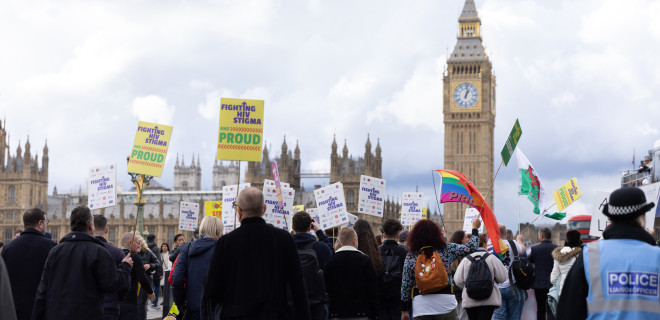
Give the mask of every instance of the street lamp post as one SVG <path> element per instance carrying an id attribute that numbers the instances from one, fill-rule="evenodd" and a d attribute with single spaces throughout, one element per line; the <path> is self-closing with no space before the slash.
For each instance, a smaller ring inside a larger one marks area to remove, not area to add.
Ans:
<path id="1" fill-rule="evenodd" d="M 135 230 L 137 234 L 144 235 L 149 232 L 145 232 L 144 227 L 143 221 L 144 205 L 142 198 L 143 190 L 148 187 L 149 183 L 153 177 L 148 175 L 133 173 L 129 172 L 128 174 L 131 176 L 131 180 L 135 186 L 137 191 L 137 209 Z"/>

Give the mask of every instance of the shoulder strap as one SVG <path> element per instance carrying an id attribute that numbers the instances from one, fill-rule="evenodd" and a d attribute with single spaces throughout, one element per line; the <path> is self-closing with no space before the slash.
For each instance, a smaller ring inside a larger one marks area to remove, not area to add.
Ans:
<path id="1" fill-rule="evenodd" d="M 484 260 L 490 255 L 488 254 L 490 253 L 486 252 L 481 256 L 482 260 L 486 261 Z"/>
<path id="2" fill-rule="evenodd" d="M 475 261 L 474 257 L 470 254 L 466 255 L 465 258 L 466 258 L 470 261 L 473 262 Z"/>
<path id="3" fill-rule="evenodd" d="M 518 253 L 517 248 L 515 244 L 512 240 L 507 240 L 511 248 L 513 253 L 513 257 L 519 256 L 518 255 Z"/>

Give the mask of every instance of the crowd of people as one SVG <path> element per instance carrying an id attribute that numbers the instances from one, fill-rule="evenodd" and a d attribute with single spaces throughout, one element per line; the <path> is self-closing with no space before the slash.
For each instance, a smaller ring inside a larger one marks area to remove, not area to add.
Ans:
<path id="1" fill-rule="evenodd" d="M 167 242 L 159 247 L 152 234 L 144 238 L 132 233 L 124 234 L 118 247 L 107 241 L 107 219 L 101 215 L 93 215 L 87 207 L 79 206 L 70 213 L 71 231 L 56 243 L 47 236 L 48 221 L 45 213 L 36 207 L 23 214 L 24 230 L 2 249 L 0 264 L 0 319 L 146 319 L 147 307 L 158 309 L 159 288 L 168 280 L 181 319 L 479 319 L 520 319 L 529 291 L 535 299 L 537 319 L 660 319 L 659 281 L 660 271 L 660 251 L 651 233 L 644 229 L 644 214 L 653 207 L 641 190 L 634 188 L 618 189 L 612 193 L 602 212 L 612 221 L 600 240 L 584 245 L 577 230 L 567 231 L 565 246 L 559 247 L 551 243 L 551 230 L 542 227 L 538 233 L 539 243 L 526 248 L 523 237 L 514 235 L 502 224 L 496 246 L 487 234 L 479 234 L 480 220 L 475 218 L 470 232 L 459 230 L 449 235 L 445 229 L 431 220 L 421 220 L 408 232 L 397 219 L 385 219 L 377 236 L 368 221 L 360 219 L 351 227 L 343 227 L 331 238 L 305 210 L 292 215 L 292 233 L 268 225 L 263 218 L 266 207 L 262 192 L 254 187 L 241 191 L 234 204 L 241 226 L 225 235 L 222 220 L 210 216 L 204 217 L 194 238 L 187 242 L 181 234 L 174 236 L 172 249 Z"/>

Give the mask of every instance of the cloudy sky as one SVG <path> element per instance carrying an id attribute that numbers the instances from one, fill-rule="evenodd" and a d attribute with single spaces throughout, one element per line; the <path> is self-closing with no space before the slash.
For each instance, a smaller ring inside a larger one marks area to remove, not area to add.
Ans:
<path id="1" fill-rule="evenodd" d="M 363 155 L 367 133 L 374 144 L 379 137 L 383 152 L 383 177 L 388 180 L 388 193 L 395 197 L 418 186 L 433 203 L 431 169 L 443 168 L 442 77 L 448 54 L 456 43 L 458 17 L 464 1 L 252 1 L 3 1 L 0 5 L 0 71 L 0 114 L 6 121 L 12 152 L 28 138 L 39 155 L 47 138 L 50 151 L 49 190 L 56 184 L 60 192 L 73 191 L 86 184 L 87 168 L 111 162 L 120 164 L 120 172 L 130 150 L 138 119 L 175 126 L 162 183 L 171 187 L 176 154 L 201 156 L 204 189 L 210 189 L 212 165 L 215 155 L 220 97 L 240 97 L 266 100 L 265 141 L 278 155 L 284 134 L 290 147 L 300 143 L 304 171 L 329 172 L 330 144 L 335 133 L 341 146 L 345 138 L 351 155 Z M 631 0 L 549 1 L 477 0 L 483 39 L 497 78 L 497 116 L 495 134 L 496 156 L 517 117 L 524 131 L 519 144 L 552 192 L 573 177 L 577 178 L 584 197 L 567 209 L 570 214 L 590 212 L 595 190 L 612 190 L 619 185 L 620 170 L 632 168 L 633 149 L 638 162 L 660 136 L 660 64 L 656 63 L 660 46 L 660 1 Z M 516 195 L 515 161 L 502 169 L 495 182 L 495 210 L 499 220 L 515 225 L 519 204 L 523 222 L 533 219 L 530 203 Z M 126 189 L 131 185 L 127 175 L 119 173 L 120 184 Z"/>

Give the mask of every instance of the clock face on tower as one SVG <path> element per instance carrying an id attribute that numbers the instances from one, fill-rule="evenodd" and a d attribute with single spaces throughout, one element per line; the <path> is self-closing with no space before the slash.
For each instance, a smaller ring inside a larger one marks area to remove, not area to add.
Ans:
<path id="1" fill-rule="evenodd" d="M 459 107 L 468 108 L 474 106 L 477 101 L 478 97 L 478 92 L 476 87 L 470 83 L 465 82 L 458 85 L 454 91 L 453 95 L 454 101 Z"/>

